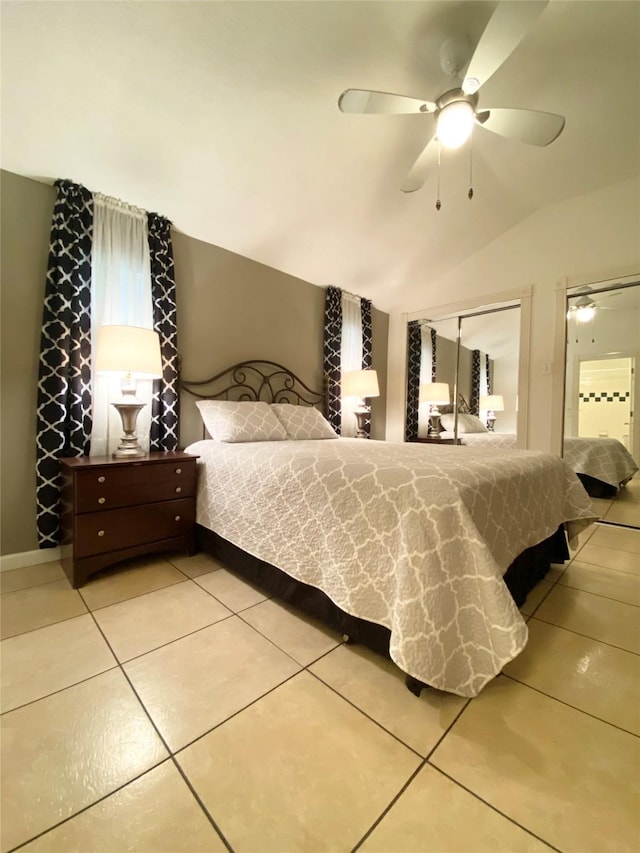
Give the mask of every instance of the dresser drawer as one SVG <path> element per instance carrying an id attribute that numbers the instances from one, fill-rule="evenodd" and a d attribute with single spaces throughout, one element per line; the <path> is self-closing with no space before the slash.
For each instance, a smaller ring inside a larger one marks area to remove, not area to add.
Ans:
<path id="1" fill-rule="evenodd" d="M 194 458 L 183 461 L 138 465 L 134 463 L 123 467 L 112 466 L 98 467 L 75 471 L 75 512 L 80 513 L 87 513 L 146 503 L 163 501 L 195 495 L 196 473 L 196 460 Z"/>
<path id="2" fill-rule="evenodd" d="M 195 503 L 192 497 L 149 504 L 145 506 L 138 506 L 83 514 L 76 517 L 74 534 L 75 554 L 77 558 L 106 553 L 189 534 L 193 529 L 195 518 Z"/>

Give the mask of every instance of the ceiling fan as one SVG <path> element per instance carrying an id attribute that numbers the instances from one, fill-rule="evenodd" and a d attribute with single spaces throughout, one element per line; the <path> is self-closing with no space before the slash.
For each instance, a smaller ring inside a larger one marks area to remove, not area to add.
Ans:
<path id="1" fill-rule="evenodd" d="M 585 293 L 585 294 L 576 299 L 574 303 L 570 305 L 567 314 L 567 320 L 575 319 L 579 323 L 587 323 L 594 319 L 597 311 L 604 310 L 619 310 L 612 306 L 601 305 L 602 301 L 620 295 L 620 291 L 600 296 L 598 300 L 595 300 Z"/>
<path id="2" fill-rule="evenodd" d="M 363 89 L 347 89 L 339 98 L 338 105 L 341 112 L 364 114 L 402 114 L 423 113 L 435 116 L 434 134 L 413 165 L 401 188 L 403 192 L 412 192 L 421 188 L 431 171 L 439 161 L 440 145 L 446 148 L 458 148 L 471 137 L 474 124 L 505 137 L 538 146 L 546 146 L 555 140 L 564 129 L 565 119 L 560 115 L 524 109 L 478 109 L 479 90 L 510 56 L 547 5 L 548 0 L 507 0 L 497 5 L 470 59 L 466 39 L 455 38 L 445 41 L 440 50 L 440 67 L 458 84 L 441 94 L 432 102 L 401 95 Z M 467 69 L 464 78 L 459 78 L 466 65 Z"/>

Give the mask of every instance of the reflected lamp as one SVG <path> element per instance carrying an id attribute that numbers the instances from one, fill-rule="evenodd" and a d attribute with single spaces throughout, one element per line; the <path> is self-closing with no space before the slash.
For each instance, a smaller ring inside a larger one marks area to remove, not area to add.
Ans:
<path id="1" fill-rule="evenodd" d="M 448 383 L 436 383 L 424 383 L 420 388 L 420 399 L 421 403 L 429 406 L 429 418 L 428 435 L 434 437 L 439 436 L 441 429 L 439 405 L 449 404 L 450 400 L 450 391 Z"/>
<path id="2" fill-rule="evenodd" d="M 493 432 L 494 430 L 496 418 L 495 412 L 499 412 L 504 411 L 504 400 L 502 395 L 483 395 L 480 399 L 480 408 L 483 410 L 487 410 L 487 430 Z"/>

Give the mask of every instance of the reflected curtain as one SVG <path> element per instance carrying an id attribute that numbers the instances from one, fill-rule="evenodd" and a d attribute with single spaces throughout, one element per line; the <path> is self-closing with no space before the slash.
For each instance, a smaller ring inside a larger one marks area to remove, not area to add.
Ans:
<path id="1" fill-rule="evenodd" d="M 324 374 L 327 398 L 326 404 L 327 410 L 327 418 L 337 433 L 341 432 L 341 350 L 342 330 L 342 308 L 341 289 L 329 286 L 326 293 L 323 353 Z"/>
<path id="2" fill-rule="evenodd" d="M 421 324 L 419 320 L 414 320 L 408 322 L 407 357 L 407 378 L 406 401 L 405 434 L 405 441 L 414 441 L 418 436 L 419 414 L 419 395 L 421 376 L 422 352 L 422 341 Z"/>
<path id="3" fill-rule="evenodd" d="M 89 454 L 92 421 L 91 410 L 91 254 L 94 206 L 92 194 L 84 187 L 65 180 L 57 180 L 57 196 L 52 221 L 40 348 L 36 434 L 36 523 L 40 548 L 56 547 L 60 538 L 59 511 L 59 458 Z"/>
<path id="4" fill-rule="evenodd" d="M 480 412 L 479 406 L 481 390 L 481 355 L 480 350 L 472 350 L 471 394 L 469 404 L 471 413 L 478 416 Z"/>

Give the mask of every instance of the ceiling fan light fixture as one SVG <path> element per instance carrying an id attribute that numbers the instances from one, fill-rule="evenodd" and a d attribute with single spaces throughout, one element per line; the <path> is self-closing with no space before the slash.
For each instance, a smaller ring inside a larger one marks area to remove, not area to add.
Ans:
<path id="1" fill-rule="evenodd" d="M 460 100 L 447 104 L 439 113 L 437 119 L 437 138 L 444 147 L 451 149 L 459 148 L 468 140 L 472 132 L 475 116 L 474 109 L 468 101 Z"/>
<path id="2" fill-rule="evenodd" d="M 581 305 L 576 310 L 576 318 L 577 322 L 584 323 L 589 322 L 594 319 L 596 310 L 594 305 Z"/>

